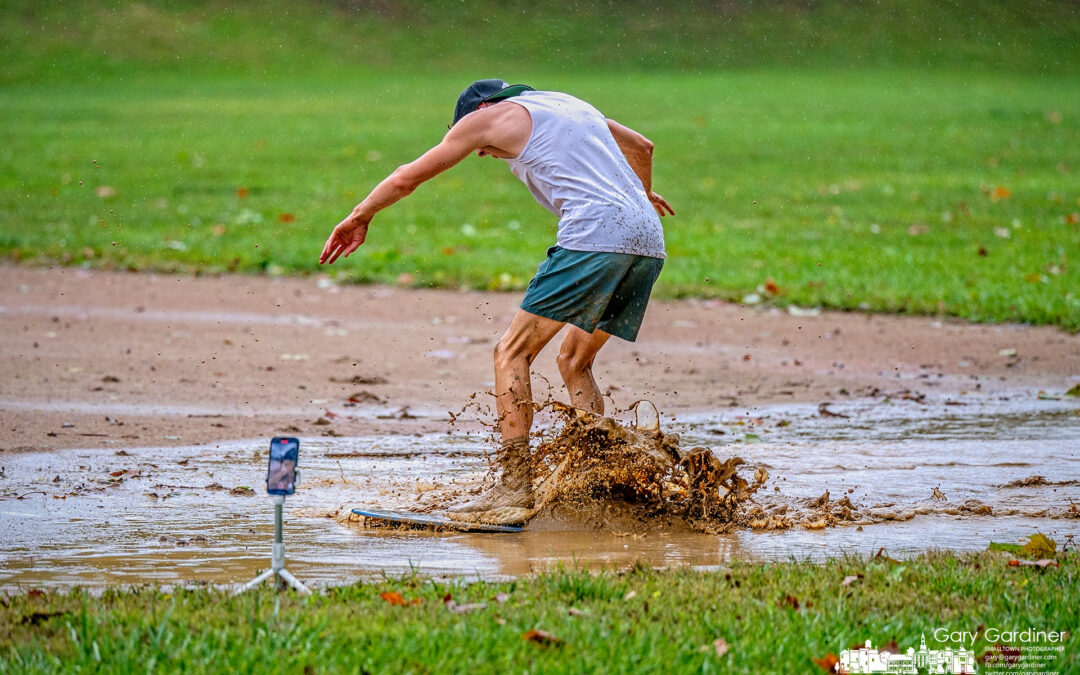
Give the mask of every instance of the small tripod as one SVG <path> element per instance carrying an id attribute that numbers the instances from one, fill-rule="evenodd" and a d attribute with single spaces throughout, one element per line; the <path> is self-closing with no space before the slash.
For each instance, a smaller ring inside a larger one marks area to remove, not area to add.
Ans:
<path id="1" fill-rule="evenodd" d="M 250 581 L 239 587 L 234 594 L 238 594 L 256 587 L 262 582 L 272 577 L 276 577 L 279 590 L 284 590 L 290 586 L 301 593 L 309 596 L 312 592 L 285 568 L 285 547 L 283 539 L 282 511 L 285 498 L 284 495 L 272 495 L 275 508 L 275 533 L 272 554 L 271 568 L 263 572 Z"/>

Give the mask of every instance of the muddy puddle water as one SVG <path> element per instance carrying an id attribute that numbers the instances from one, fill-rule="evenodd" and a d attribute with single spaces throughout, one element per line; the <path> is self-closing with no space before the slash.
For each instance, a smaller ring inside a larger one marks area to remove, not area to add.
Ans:
<path id="1" fill-rule="evenodd" d="M 400 509 L 430 508 L 477 484 L 487 471 L 484 436 L 464 433 L 366 438 L 301 438 L 302 485 L 285 504 L 287 567 L 302 579 L 320 586 L 413 571 L 438 577 L 495 578 L 526 574 L 556 565 L 627 566 L 642 558 L 657 566 L 720 566 L 734 559 L 821 559 L 846 553 L 871 554 L 883 547 L 895 558 L 932 549 L 983 550 L 990 541 L 1012 542 L 1037 530 L 1064 544 L 1080 530 L 1080 404 L 1039 400 L 976 400 L 962 406 L 871 401 L 829 406 L 790 406 L 728 411 L 665 422 L 665 429 L 681 432 L 683 446 L 708 445 L 722 458 L 739 455 L 750 471 L 765 468 L 771 477 L 755 498 L 763 507 L 796 513 L 828 491 L 833 502 L 847 497 L 860 515 L 850 524 L 822 529 L 793 528 L 764 532 L 742 529 L 728 534 L 529 531 L 519 534 L 434 533 L 369 529 L 342 519 L 355 506 Z M 273 507 L 264 492 L 267 439 L 195 447 L 82 450 L 0 456 L 0 588 L 242 582 L 269 565 Z"/>

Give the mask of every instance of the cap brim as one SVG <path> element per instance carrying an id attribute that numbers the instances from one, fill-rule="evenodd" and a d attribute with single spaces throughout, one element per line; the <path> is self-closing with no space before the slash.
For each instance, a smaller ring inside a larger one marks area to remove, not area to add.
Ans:
<path id="1" fill-rule="evenodd" d="M 516 84 L 505 88 L 483 99 L 482 102 L 500 100 L 518 95 L 525 91 L 533 91 L 534 89 L 528 85 L 520 84 Z"/>

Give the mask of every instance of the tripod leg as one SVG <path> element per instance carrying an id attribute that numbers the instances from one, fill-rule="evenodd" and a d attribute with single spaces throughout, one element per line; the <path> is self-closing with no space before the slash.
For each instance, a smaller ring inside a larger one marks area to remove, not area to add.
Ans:
<path id="1" fill-rule="evenodd" d="M 251 589 L 257 586 L 262 582 L 274 575 L 274 570 L 270 569 L 263 572 L 250 581 L 244 584 L 235 590 L 234 595 L 238 594 Z"/>
<path id="2" fill-rule="evenodd" d="M 312 593 L 310 589 L 309 589 L 286 569 L 283 568 L 278 571 L 278 576 L 299 592 L 305 595 L 311 595 Z"/>

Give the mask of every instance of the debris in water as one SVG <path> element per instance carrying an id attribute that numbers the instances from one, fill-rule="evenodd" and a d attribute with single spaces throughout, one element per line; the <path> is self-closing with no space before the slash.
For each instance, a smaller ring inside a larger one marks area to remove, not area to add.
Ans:
<path id="1" fill-rule="evenodd" d="M 851 417 L 848 415 L 834 412 L 828 409 L 828 406 L 832 404 L 829 402 L 821 402 L 818 407 L 818 411 L 820 415 L 825 417 L 846 418 Z"/>
<path id="2" fill-rule="evenodd" d="M 1034 475 L 1025 478 L 1016 480 L 1008 483 L 999 485 L 1000 488 L 1014 488 L 1044 486 L 1059 486 L 1080 484 L 1080 481 L 1076 480 L 1051 481 L 1040 475 Z"/>

